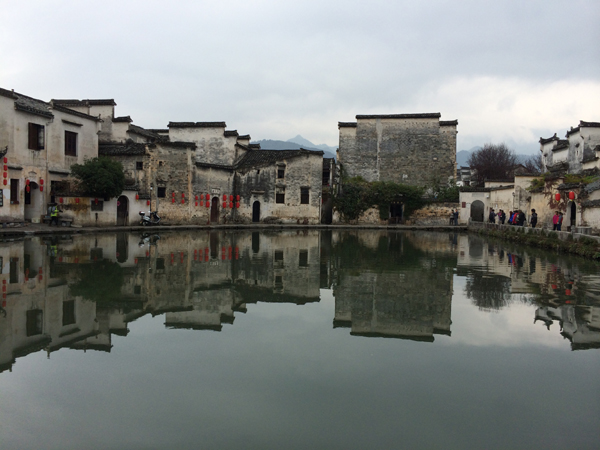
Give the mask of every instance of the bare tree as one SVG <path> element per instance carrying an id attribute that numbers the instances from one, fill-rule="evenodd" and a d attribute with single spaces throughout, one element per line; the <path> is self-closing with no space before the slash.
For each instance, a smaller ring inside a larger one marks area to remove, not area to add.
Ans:
<path id="1" fill-rule="evenodd" d="M 541 152 L 530 156 L 527 160 L 523 162 L 523 166 L 524 166 L 528 173 L 538 175 L 542 173 L 543 171 L 542 156 Z"/>
<path id="2" fill-rule="evenodd" d="M 514 168 L 519 162 L 514 150 L 508 148 L 504 143 L 496 144 L 487 143 L 479 150 L 473 152 L 469 158 L 468 163 L 473 172 L 472 183 L 479 186 L 483 185 L 485 180 L 502 179 L 511 179 L 514 175 Z"/>

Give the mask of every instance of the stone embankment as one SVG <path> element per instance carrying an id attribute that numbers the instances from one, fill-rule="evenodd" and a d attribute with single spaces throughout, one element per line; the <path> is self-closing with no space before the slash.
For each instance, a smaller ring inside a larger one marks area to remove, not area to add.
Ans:
<path id="1" fill-rule="evenodd" d="M 473 222 L 468 225 L 468 231 L 480 234 L 520 243 L 562 252 L 575 254 L 600 261 L 600 236 L 594 236 L 586 234 L 568 232 L 566 231 L 554 231 L 541 228 L 535 228 L 477 222 Z"/>
<path id="2" fill-rule="evenodd" d="M 314 225 L 292 224 L 233 224 L 211 225 L 177 225 L 141 226 L 137 225 L 133 226 L 76 227 L 60 227 L 37 224 L 26 223 L 20 227 L 10 227 L 0 228 L 0 238 L 6 238 L 25 237 L 37 235 L 68 234 L 85 234 L 109 232 L 148 232 L 171 231 L 210 230 L 267 230 L 290 229 L 319 229 L 328 230 L 332 229 L 341 230 L 345 229 L 352 230 L 372 229 L 407 230 L 440 231 L 450 231 L 454 232 L 467 230 L 467 225 L 451 226 L 425 226 L 393 225 L 375 225 L 371 224 L 359 225 Z"/>

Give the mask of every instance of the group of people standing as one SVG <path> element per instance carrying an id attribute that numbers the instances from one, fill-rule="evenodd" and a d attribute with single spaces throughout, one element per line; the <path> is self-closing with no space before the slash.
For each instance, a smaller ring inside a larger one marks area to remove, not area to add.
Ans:
<path id="1" fill-rule="evenodd" d="M 520 226 L 524 226 L 527 220 L 525 214 L 522 210 L 518 210 L 514 211 L 509 211 L 508 216 L 508 224 L 513 225 Z M 498 218 L 498 224 L 504 224 L 506 220 L 507 216 L 505 212 L 501 209 L 496 213 L 493 208 L 490 208 L 489 217 L 488 216 L 489 223 L 496 223 L 496 218 Z M 532 228 L 536 228 L 538 217 L 535 209 L 532 209 L 529 223 Z"/>
<path id="2" fill-rule="evenodd" d="M 553 230 L 557 231 L 561 231 L 561 229 L 563 221 L 563 213 L 558 211 L 555 211 L 555 213 L 553 217 Z"/>
<path id="3" fill-rule="evenodd" d="M 458 225 L 458 221 L 459 211 L 454 209 L 453 208 L 450 215 L 449 224 L 452 225 Z"/>

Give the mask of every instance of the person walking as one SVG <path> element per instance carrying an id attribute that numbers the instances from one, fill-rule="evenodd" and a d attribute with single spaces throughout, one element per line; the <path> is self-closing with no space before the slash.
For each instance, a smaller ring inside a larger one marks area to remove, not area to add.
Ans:
<path id="1" fill-rule="evenodd" d="M 51 208 L 51 212 L 50 217 L 51 218 L 49 226 L 52 226 L 53 223 L 56 223 L 56 226 L 59 226 L 58 219 L 58 213 L 60 212 L 57 205 L 53 205 Z"/>
<path id="2" fill-rule="evenodd" d="M 556 210 L 555 213 L 553 217 L 553 231 L 554 231 L 558 230 L 559 214 L 558 210 L 557 212 Z"/>
<path id="3" fill-rule="evenodd" d="M 538 217 L 535 209 L 531 209 L 532 213 L 530 219 L 530 224 L 532 228 L 535 228 L 537 224 Z"/>
<path id="4" fill-rule="evenodd" d="M 454 221 L 454 225 L 458 225 L 459 211 L 457 210 L 455 210 L 453 215 Z"/>
<path id="5" fill-rule="evenodd" d="M 557 231 L 561 231 L 561 229 L 563 221 L 563 213 L 561 212 L 559 212 L 559 216 L 558 220 Z"/>
<path id="6" fill-rule="evenodd" d="M 526 221 L 526 217 L 523 211 L 522 210 L 518 210 L 517 221 L 517 225 L 520 226 L 524 226 L 524 225 Z"/>
<path id="7" fill-rule="evenodd" d="M 499 219 L 501 224 L 503 225 L 505 222 L 506 216 L 505 212 L 501 209 L 499 212 Z"/>
<path id="8" fill-rule="evenodd" d="M 493 208 L 490 208 L 489 217 L 489 223 L 495 223 L 495 219 L 496 215 Z"/>
<path id="9" fill-rule="evenodd" d="M 456 210 L 452 209 L 449 220 L 449 224 L 452 225 L 454 225 L 455 224 L 454 219 L 454 215 L 455 211 Z"/>

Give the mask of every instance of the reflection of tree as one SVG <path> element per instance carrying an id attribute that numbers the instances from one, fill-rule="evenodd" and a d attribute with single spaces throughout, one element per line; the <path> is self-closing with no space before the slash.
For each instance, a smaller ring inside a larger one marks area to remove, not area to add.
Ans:
<path id="1" fill-rule="evenodd" d="M 124 281 L 123 271 L 119 264 L 105 260 L 95 262 L 79 266 L 79 280 L 70 286 L 70 293 L 74 296 L 80 296 L 87 299 L 98 302 L 106 302 L 117 301 L 121 295 L 121 291 Z"/>
<path id="2" fill-rule="evenodd" d="M 495 275 L 483 275 L 479 273 L 473 273 L 467 279 L 465 290 L 467 297 L 473 300 L 474 304 L 483 310 L 498 310 L 508 305 L 510 301 L 510 297 L 511 279 Z"/>

